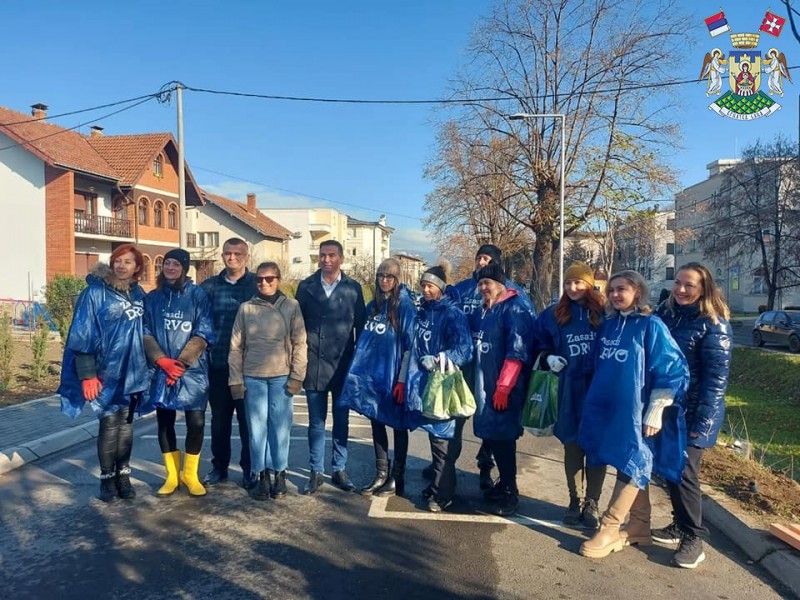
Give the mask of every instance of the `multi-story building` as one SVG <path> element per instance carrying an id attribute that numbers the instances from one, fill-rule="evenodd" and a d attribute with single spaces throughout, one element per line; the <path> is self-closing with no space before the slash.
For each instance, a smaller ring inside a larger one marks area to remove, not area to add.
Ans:
<path id="1" fill-rule="evenodd" d="M 347 220 L 347 260 L 352 264 L 357 263 L 363 267 L 369 267 L 372 271 L 376 271 L 381 262 L 390 256 L 390 239 L 394 229 L 386 225 L 386 217 L 382 214 L 377 222 L 358 220 L 348 215 Z"/>
<path id="2" fill-rule="evenodd" d="M 675 276 L 674 233 L 668 226 L 675 220 L 675 210 L 658 210 L 660 211 L 642 213 L 633 217 L 620 226 L 616 234 L 614 270 L 631 269 L 636 271 L 644 277 L 649 285 L 651 300 L 657 300 L 662 289 L 670 289 Z"/>
<path id="3" fill-rule="evenodd" d="M 197 264 L 197 280 L 201 281 L 221 270 L 224 266 L 221 259 L 221 249 L 226 240 L 235 237 L 246 241 L 250 249 L 250 267 L 253 271 L 259 263 L 266 261 L 276 261 L 284 271 L 290 265 L 289 254 L 289 243 L 291 232 L 265 215 L 257 209 L 256 194 L 247 194 L 247 203 L 242 203 L 203 191 L 205 204 L 191 210 L 189 216 L 194 233 L 190 234 L 188 248 L 193 259 Z"/>
<path id="4" fill-rule="evenodd" d="M 0 298 L 37 299 L 49 279 L 59 273 L 85 275 L 95 262 L 108 259 L 116 245 L 127 242 L 138 243 L 147 257 L 142 283 L 148 290 L 153 284 L 164 253 L 177 245 L 179 224 L 177 172 L 177 148 L 171 133 L 136 136 L 102 136 L 102 128 L 96 127 L 89 137 L 47 122 L 47 105 L 35 104 L 30 115 L 0 107 L 0 205 L 6 217 L 3 221 L 4 235 L 0 235 L 0 265 L 5 275 L 0 282 Z M 187 207 L 202 203 L 199 190 L 187 168 Z"/>
<path id="5" fill-rule="evenodd" d="M 405 252 L 396 252 L 391 256 L 400 262 L 401 266 L 401 282 L 411 289 L 417 289 L 420 277 L 427 267 L 426 263 L 422 257 L 418 255 Z"/>

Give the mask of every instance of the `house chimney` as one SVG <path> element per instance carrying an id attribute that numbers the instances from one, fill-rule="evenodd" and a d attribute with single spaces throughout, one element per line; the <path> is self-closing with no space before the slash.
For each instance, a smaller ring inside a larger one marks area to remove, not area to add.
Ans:
<path id="1" fill-rule="evenodd" d="M 34 118 L 41 119 L 45 119 L 47 115 L 48 105 L 41 103 L 37 103 L 32 105 L 31 106 L 31 113 Z"/>
<path id="2" fill-rule="evenodd" d="M 256 193 L 247 193 L 247 212 L 254 215 L 257 213 L 256 202 Z"/>
<path id="3" fill-rule="evenodd" d="M 102 137 L 103 133 L 104 127 L 98 125 L 94 125 L 90 127 L 90 137 Z"/>

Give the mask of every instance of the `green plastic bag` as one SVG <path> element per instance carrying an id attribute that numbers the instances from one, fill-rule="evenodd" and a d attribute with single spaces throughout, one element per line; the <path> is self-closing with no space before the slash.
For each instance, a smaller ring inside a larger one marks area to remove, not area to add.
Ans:
<path id="1" fill-rule="evenodd" d="M 558 376 L 550 371 L 542 371 L 538 369 L 539 363 L 537 358 L 530 380 L 522 416 L 522 426 L 529 429 L 534 436 L 548 436 L 553 435 L 553 430 L 558 414 L 557 400 L 558 392 Z"/>
<path id="2" fill-rule="evenodd" d="M 448 361 L 447 367 L 443 365 L 428 374 L 428 379 L 422 397 L 423 416 L 436 420 L 448 420 L 455 417 L 470 417 L 476 412 L 476 404 L 473 395 L 464 379 L 462 372 Z"/>

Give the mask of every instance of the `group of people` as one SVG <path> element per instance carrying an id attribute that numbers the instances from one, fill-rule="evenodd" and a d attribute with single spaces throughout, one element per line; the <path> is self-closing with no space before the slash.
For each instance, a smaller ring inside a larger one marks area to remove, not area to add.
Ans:
<path id="1" fill-rule="evenodd" d="M 205 487 L 228 480 L 234 412 L 240 425 L 242 484 L 257 501 L 285 496 L 294 396 L 304 388 L 308 407 L 309 477 L 301 492 L 314 495 L 324 482 L 326 419 L 331 396 L 332 428 L 332 483 L 347 492 L 357 489 L 346 472 L 350 409 L 370 418 L 375 456 L 375 477 L 359 490 L 362 495 L 403 496 L 410 430 L 427 431 L 432 463 L 422 471 L 430 483 L 422 492 L 429 511 L 442 512 L 453 504 L 465 416 L 431 418 L 425 407 L 433 375 L 461 373 L 476 403 L 472 429 L 482 443 L 476 458 L 487 512 L 507 516 L 518 508 L 516 443 L 523 432 L 521 421 L 533 365 L 558 375 L 558 419 L 553 432 L 562 444 L 569 499 L 563 522 L 597 530 L 579 549 L 584 556 L 600 558 L 633 544 L 680 543 L 673 560 L 679 566 L 693 568 L 704 560 L 702 507 L 698 475 L 704 449 L 714 445 L 722 420 L 731 352 L 730 314 L 709 270 L 695 262 L 679 268 L 669 297 L 652 312 L 646 283 L 638 273 L 624 270 L 608 279 L 607 298 L 596 289 L 593 269 L 579 262 L 565 271 L 562 297 L 537 318 L 528 296 L 505 276 L 500 249 L 489 243 L 478 248 L 473 276 L 452 286 L 445 266 L 429 267 L 420 278 L 421 300 L 417 303 L 402 282 L 398 260 L 385 259 L 377 269 L 374 299 L 365 306 L 361 285 L 342 272 L 343 248 L 336 240 L 320 244 L 319 270 L 301 282 L 293 299 L 280 292 L 281 270 L 275 262 L 264 262 L 251 273 L 247 243 L 234 237 L 223 244 L 224 271 L 196 286 L 187 276 L 190 254 L 179 248 L 166 253 L 155 289 L 146 296 L 137 282 L 143 266 L 142 254 L 131 244 L 120 245 L 87 279 L 89 284 L 78 299 L 66 345 L 59 391 L 64 412 L 75 417 L 88 401 L 99 418 L 100 500 L 135 497 L 129 469 L 134 412 L 155 411 L 167 478 L 156 494 L 167 497 L 183 485 L 190 495 L 205 495 Z M 675 520 L 664 529 L 650 529 L 649 484 L 654 473 L 667 479 Z M 212 469 L 201 482 L 198 475 L 206 403 L 211 403 Z M 600 514 L 599 503 L 607 466 L 614 466 L 618 477 L 607 509 Z M 175 434 L 176 410 L 184 410 L 187 429 L 183 462 Z M 394 452 L 390 462 L 388 427 L 393 430 Z"/>

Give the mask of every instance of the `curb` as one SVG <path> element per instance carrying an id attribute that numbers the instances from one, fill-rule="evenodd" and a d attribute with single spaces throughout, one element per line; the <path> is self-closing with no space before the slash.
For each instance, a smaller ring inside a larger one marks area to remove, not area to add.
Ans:
<path id="1" fill-rule="evenodd" d="M 752 563 L 761 566 L 776 580 L 780 582 L 790 590 L 795 597 L 800 598 L 800 555 L 775 538 L 765 530 L 754 527 L 740 511 L 734 511 L 730 501 L 718 492 L 702 484 L 703 500 L 703 514 L 705 519 L 720 531 L 744 553 Z"/>
<path id="2" fill-rule="evenodd" d="M 47 435 L 18 446 L 0 449 L 0 476 L 9 472 L 61 451 L 77 444 L 98 438 L 99 420 L 95 420 Z M 136 417 L 134 422 L 154 417 L 156 413 L 153 411 L 148 414 Z"/>

